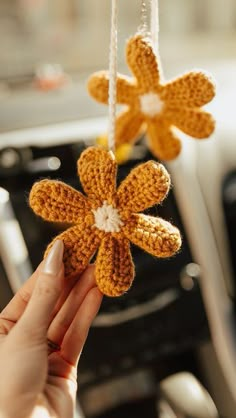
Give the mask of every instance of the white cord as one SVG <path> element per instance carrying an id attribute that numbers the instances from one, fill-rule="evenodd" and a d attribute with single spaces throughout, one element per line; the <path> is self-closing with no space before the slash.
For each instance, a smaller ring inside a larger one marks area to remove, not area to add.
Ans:
<path id="1" fill-rule="evenodd" d="M 108 146 L 110 150 L 114 151 L 115 147 L 115 135 L 116 113 L 116 91 L 117 69 L 117 31 L 118 9 L 117 4 L 118 6 L 118 0 L 112 0 L 111 25 L 110 45 L 109 64 L 109 85 L 108 98 L 109 111 L 108 134 Z"/>
<path id="2" fill-rule="evenodd" d="M 154 51 L 157 55 L 158 53 L 158 49 L 159 41 L 158 37 L 159 33 L 159 9 L 158 0 L 151 0 L 151 9 L 150 18 L 151 36 L 153 44 Z"/>
<path id="3" fill-rule="evenodd" d="M 147 5 L 146 0 L 141 0 L 141 24 L 139 28 L 138 27 L 138 32 L 139 32 L 145 37 L 149 35 L 148 20 L 148 16 Z"/>

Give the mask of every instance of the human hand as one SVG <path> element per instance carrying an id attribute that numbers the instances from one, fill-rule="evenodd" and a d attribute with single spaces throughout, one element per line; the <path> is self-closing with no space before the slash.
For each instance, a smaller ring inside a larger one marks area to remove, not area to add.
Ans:
<path id="1" fill-rule="evenodd" d="M 101 304 L 102 296 L 95 284 L 93 266 L 89 266 L 81 276 L 73 281 L 65 279 L 62 259 L 63 255 L 63 244 L 60 240 L 56 241 L 49 254 L 30 278 L 13 298 L 0 315 L 0 418 L 66 418 L 72 418 L 74 409 L 77 387 L 77 364 L 91 324 Z M 47 339 L 59 345 L 60 351 L 49 350 Z"/>

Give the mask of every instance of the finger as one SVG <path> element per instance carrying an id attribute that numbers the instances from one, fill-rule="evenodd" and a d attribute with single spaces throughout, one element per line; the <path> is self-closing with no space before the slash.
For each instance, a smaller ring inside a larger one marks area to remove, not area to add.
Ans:
<path id="1" fill-rule="evenodd" d="M 61 294 L 56 304 L 51 317 L 51 322 L 55 317 L 56 315 L 59 311 L 63 305 L 69 294 L 77 281 L 79 280 L 80 276 L 81 275 L 76 275 L 78 276 L 73 277 L 73 279 L 68 279 L 64 277 L 63 280 L 63 289 Z"/>
<path id="2" fill-rule="evenodd" d="M 29 302 L 23 314 L 18 323 L 18 329 L 26 331 L 27 330 L 36 335 L 44 335 L 47 331 L 52 313 L 58 299 L 62 291 L 63 275 L 63 254 L 64 246 L 62 241 L 58 240 L 55 242 L 43 264 L 38 276 L 38 279 Z"/>
<path id="3" fill-rule="evenodd" d="M 32 275 L 19 290 L 12 299 L 9 303 L 3 310 L 0 314 L 0 333 L 5 335 L 9 333 L 12 328 L 16 323 L 22 315 L 29 301 L 37 280 L 38 278 L 39 272 L 42 267 L 43 261 Z M 79 277 L 79 276 L 71 280 L 63 280 L 63 290 L 61 295 L 55 307 L 51 316 L 51 320 L 55 317 L 57 313 L 60 309 Z"/>
<path id="4" fill-rule="evenodd" d="M 0 314 L 0 333 L 8 334 L 12 328 L 22 315 L 29 301 L 38 278 L 39 273 L 42 268 L 43 262 L 41 262 L 35 271 L 32 275 L 17 292 L 8 304 L 2 311 Z M 56 315 L 67 298 L 68 295 L 80 276 L 76 276 L 73 280 L 64 280 L 63 287 L 63 291 L 57 303 L 51 316 L 52 320 Z"/>
<path id="5" fill-rule="evenodd" d="M 90 290 L 86 296 L 70 327 L 67 332 L 64 338 L 61 348 L 60 355 L 70 364 L 75 366 L 77 363 L 81 352 L 87 337 L 89 329 L 100 307 L 102 300 L 102 295 L 98 288 L 96 287 Z"/>
<path id="6" fill-rule="evenodd" d="M 38 277 L 39 272 L 42 262 L 36 270 L 32 275 L 24 284 L 19 290 L 0 314 L 0 327 L 7 321 L 9 321 L 9 327 L 11 323 L 12 326 L 16 323 L 23 313 L 28 303 L 34 288 L 36 281 Z"/>
<path id="7" fill-rule="evenodd" d="M 50 325 L 48 332 L 48 339 L 60 345 L 65 335 L 73 320 L 83 301 L 90 289 L 96 286 L 95 282 L 94 271 L 95 269 L 93 265 L 90 265 L 81 276 L 72 289 L 69 295 L 61 308 Z"/>

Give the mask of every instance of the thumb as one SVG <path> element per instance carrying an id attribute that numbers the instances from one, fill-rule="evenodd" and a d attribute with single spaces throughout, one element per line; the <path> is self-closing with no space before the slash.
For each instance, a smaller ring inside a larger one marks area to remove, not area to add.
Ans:
<path id="1" fill-rule="evenodd" d="M 44 261 L 31 297 L 29 302 L 22 316 L 18 322 L 18 331 L 29 331 L 31 335 L 45 336 L 50 323 L 52 311 L 61 293 L 62 288 L 63 266 L 63 252 L 64 248 L 63 241 L 59 240 L 56 240 L 49 253 Z"/>

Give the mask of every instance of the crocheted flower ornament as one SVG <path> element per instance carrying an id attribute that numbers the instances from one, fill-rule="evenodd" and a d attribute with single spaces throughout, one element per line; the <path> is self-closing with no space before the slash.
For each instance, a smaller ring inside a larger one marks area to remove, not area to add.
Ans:
<path id="1" fill-rule="evenodd" d="M 170 183 L 169 175 L 164 167 L 156 162 L 150 161 L 135 167 L 116 190 L 116 179 L 117 165 L 112 153 L 100 148 L 90 147 L 82 153 L 78 162 L 78 172 L 80 180 L 87 197 L 78 191 L 60 181 L 48 180 L 43 180 L 34 184 L 30 192 L 29 201 L 30 205 L 36 214 L 48 221 L 71 223 L 72 226 L 56 237 L 46 250 L 46 254 L 55 240 L 59 239 L 63 240 L 65 248 L 64 255 L 65 276 L 69 278 L 81 273 L 88 264 L 91 258 L 99 248 L 96 260 L 95 277 L 98 286 L 103 293 L 109 296 L 119 296 L 129 289 L 134 277 L 134 268 L 130 251 L 130 241 L 156 257 L 169 257 L 178 251 L 181 245 L 181 239 L 179 230 L 163 219 L 138 213 L 162 201 L 168 192 Z"/>
<path id="2" fill-rule="evenodd" d="M 171 127 L 176 127 L 186 134 L 199 139 L 209 137 L 214 130 L 215 123 L 211 115 L 200 108 L 213 99 L 215 92 L 215 86 L 208 74 L 201 71 L 191 71 L 171 81 L 165 83 L 161 82 L 161 72 L 156 55 L 153 50 L 150 39 L 145 38 L 141 35 L 137 35 L 128 40 L 126 51 L 127 62 L 135 78 L 129 77 L 119 74 L 117 78 L 117 103 L 128 106 L 117 116 L 116 125 L 116 145 L 129 142 L 134 142 L 146 131 L 151 152 L 162 160 L 172 160 L 181 152 L 181 142 Z M 102 103 L 108 103 L 108 89 L 109 79 L 108 72 L 100 71 L 92 75 L 88 81 L 88 90 L 92 97 Z"/>

